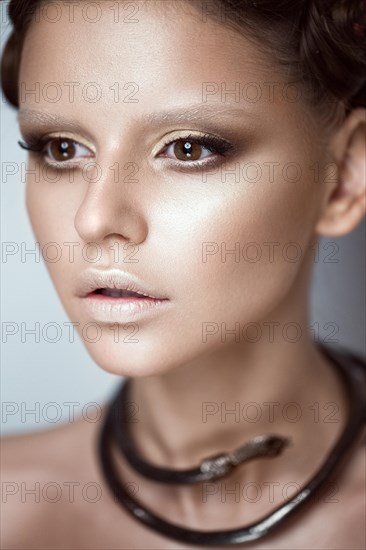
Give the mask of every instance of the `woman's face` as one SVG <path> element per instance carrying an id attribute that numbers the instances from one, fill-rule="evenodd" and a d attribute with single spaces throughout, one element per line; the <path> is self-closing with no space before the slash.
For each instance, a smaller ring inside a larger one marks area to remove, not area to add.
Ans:
<path id="1" fill-rule="evenodd" d="M 20 126 L 25 139 L 31 134 L 54 140 L 44 153 L 30 155 L 29 170 L 36 169 L 38 176 L 30 174 L 27 181 L 27 206 L 35 235 L 43 250 L 48 269 L 70 320 L 74 323 L 92 357 L 103 369 L 117 374 L 139 376 L 171 370 L 184 363 L 245 342 L 245 325 L 276 320 L 277 312 L 294 308 L 294 292 L 305 269 L 324 190 L 324 150 L 319 141 L 320 130 L 301 98 L 301 90 L 288 85 L 271 59 L 264 58 L 252 43 L 184 2 L 170 2 L 168 11 L 162 2 L 121 2 L 118 14 L 114 2 L 99 2 L 98 9 L 83 2 L 76 7 L 63 2 L 44 9 L 27 34 L 20 72 Z M 135 306 L 139 299 L 115 298 L 101 295 L 85 298 L 84 278 L 92 271 L 120 269 L 156 297 L 168 298 L 160 303 L 151 301 Z M 240 326 L 240 343 L 224 331 Z M 46 166 L 56 160 L 63 169 Z"/>

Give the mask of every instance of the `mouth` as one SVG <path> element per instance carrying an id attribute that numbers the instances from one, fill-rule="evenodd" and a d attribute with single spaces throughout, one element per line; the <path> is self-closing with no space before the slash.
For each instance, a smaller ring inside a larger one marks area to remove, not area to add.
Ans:
<path id="1" fill-rule="evenodd" d="M 91 292 L 86 296 L 89 298 L 104 299 L 121 300 L 125 301 L 136 300 L 150 300 L 161 301 L 162 299 L 138 292 L 127 290 L 125 289 L 111 288 L 105 287 L 107 288 L 98 288 Z"/>
<path id="2" fill-rule="evenodd" d="M 90 291 L 84 295 L 82 302 L 82 306 L 89 316 L 98 322 L 105 323 L 129 323 L 132 321 L 142 321 L 157 315 L 165 310 L 170 305 L 170 300 L 167 298 L 156 297 L 149 294 L 143 294 L 142 288 L 137 291 L 123 288 L 112 287 L 100 287 Z"/>
<path id="3" fill-rule="evenodd" d="M 89 269 L 81 274 L 76 285 L 76 295 L 82 298 L 94 298 L 114 300 L 157 300 L 161 301 L 169 299 L 166 294 L 147 284 L 131 274 L 115 269 L 106 270 L 94 269 Z"/>
<path id="4" fill-rule="evenodd" d="M 161 290 L 146 283 L 135 276 L 117 269 L 104 270 L 98 269 L 89 269 L 81 274 L 76 285 L 76 296 L 81 299 L 80 306 L 88 316 L 101 323 L 128 323 L 132 321 L 144 321 L 168 310 L 172 303 L 170 298 Z"/>

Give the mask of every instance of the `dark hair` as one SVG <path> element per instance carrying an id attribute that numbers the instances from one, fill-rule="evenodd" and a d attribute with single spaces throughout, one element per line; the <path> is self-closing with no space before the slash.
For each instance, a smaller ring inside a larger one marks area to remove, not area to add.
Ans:
<path id="1" fill-rule="evenodd" d="M 202 9 L 202 16 L 219 20 L 223 24 L 236 30 L 255 42 L 267 55 L 271 55 L 280 67 L 286 68 L 286 74 L 304 86 L 304 90 L 310 91 L 309 100 L 312 105 L 324 110 L 325 104 L 343 108 L 345 113 L 357 107 L 366 107 L 366 0 L 193 0 L 189 0 L 189 4 Z M 2 56 L 1 65 L 2 86 L 5 97 L 14 107 L 18 108 L 18 74 L 24 37 L 36 11 L 45 0 L 11 0 L 8 8 L 9 18 L 13 26 L 12 32 L 7 42 Z"/>

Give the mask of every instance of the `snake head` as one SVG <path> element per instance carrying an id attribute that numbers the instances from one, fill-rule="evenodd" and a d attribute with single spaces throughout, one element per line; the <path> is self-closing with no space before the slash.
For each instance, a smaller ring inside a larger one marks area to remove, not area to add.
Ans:
<path id="1" fill-rule="evenodd" d="M 272 436 L 267 436 L 265 443 L 266 449 L 266 453 L 270 456 L 276 456 L 280 454 L 284 449 L 286 447 L 290 445 L 292 441 L 288 438 L 283 437 L 279 436 L 271 435 Z"/>

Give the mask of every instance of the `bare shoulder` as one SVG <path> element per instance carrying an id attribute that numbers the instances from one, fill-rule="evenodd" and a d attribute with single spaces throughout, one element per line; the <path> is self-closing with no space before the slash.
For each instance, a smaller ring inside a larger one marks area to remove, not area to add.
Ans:
<path id="1" fill-rule="evenodd" d="M 78 504 L 78 490 L 91 480 L 95 472 L 95 465 L 93 461 L 93 437 L 97 426 L 77 417 L 73 422 L 67 422 L 28 433 L 2 436 L 0 446 L 2 499 L 1 500 L 1 522 L 0 526 L 1 538 L 1 548 L 5 549 L 18 548 L 32 548 L 32 540 L 40 541 L 47 538 L 47 530 L 52 530 L 57 539 L 56 529 L 70 529 L 70 518 L 79 515 L 75 511 L 80 508 Z M 71 511 L 70 504 L 73 500 L 75 505 Z"/>
<path id="2" fill-rule="evenodd" d="M 81 417 L 76 417 L 72 422 L 64 421 L 56 425 L 44 427 L 38 430 L 24 433 L 7 435 L 1 438 L 1 464 L 4 473 L 19 474 L 42 472 L 45 477 L 49 473 L 60 473 L 70 467 L 74 469 L 79 461 L 71 463 L 67 460 L 72 454 L 75 459 L 81 450 L 85 448 L 85 442 L 89 441 L 95 428 L 92 424 Z"/>

